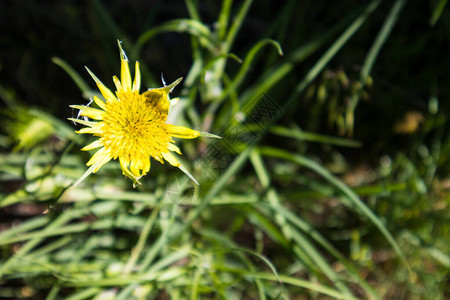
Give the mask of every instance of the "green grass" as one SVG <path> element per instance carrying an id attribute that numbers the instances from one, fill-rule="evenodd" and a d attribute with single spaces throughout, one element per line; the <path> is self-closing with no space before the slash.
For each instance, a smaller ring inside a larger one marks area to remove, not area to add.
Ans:
<path id="1" fill-rule="evenodd" d="M 56 48 L 35 38 L 32 29 L 25 39 L 30 45 L 18 59 L 18 73 L 8 73 L 12 79 L 0 83 L 0 97 L 3 101 L 0 143 L 0 298 L 60 299 L 446 299 L 450 262 L 448 241 L 450 140 L 448 125 L 448 56 L 438 42 L 450 26 L 446 1 L 434 1 L 426 16 L 421 5 L 402 0 L 315 4 L 287 1 L 279 11 L 272 10 L 272 1 L 236 1 L 208 2 L 188 0 L 167 5 L 158 2 L 147 16 L 147 5 L 137 2 L 123 8 L 118 2 L 93 1 L 85 6 L 62 3 L 53 9 L 62 15 L 46 21 L 65 25 L 62 35 L 57 27 L 49 31 Z M 145 88 L 160 87 L 160 71 L 167 77 L 185 77 L 172 95 L 181 99 L 172 110 L 174 123 L 223 136 L 222 140 L 208 139 L 177 141 L 183 153 L 181 161 L 201 184 L 197 186 L 178 169 L 153 161 L 151 171 L 136 188 L 122 174 L 117 160 L 107 164 L 97 173 L 83 178 L 90 154 L 79 150 L 92 139 L 74 134 L 77 127 L 65 118 L 76 117 L 67 105 L 84 103 L 93 95 L 101 96 L 83 68 L 85 64 L 110 88 L 112 75 L 119 73 L 119 59 L 115 41 L 119 38 L 132 63 L 139 59 Z M 57 84 L 41 84 L 42 77 L 20 71 L 34 60 L 38 69 L 46 70 Z M 12 11 L 27 14 L 49 13 L 51 8 L 30 3 L 12 7 Z M 429 56 L 441 58 L 413 71 L 405 69 L 407 64 Z M 407 25 L 418 19 L 424 26 L 416 40 Z M 10 46 L 19 46 L 12 33 L 4 37 Z M 15 56 L 1 60 L 8 67 Z M 73 47 L 63 52 L 65 42 Z M 22 19 L 14 20 L 20 29 Z"/>

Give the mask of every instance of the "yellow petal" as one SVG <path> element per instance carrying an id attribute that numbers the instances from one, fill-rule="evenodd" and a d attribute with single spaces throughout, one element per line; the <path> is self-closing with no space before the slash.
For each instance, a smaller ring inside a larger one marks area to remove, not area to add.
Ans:
<path id="1" fill-rule="evenodd" d="M 98 122 L 87 121 L 85 120 L 74 118 L 68 118 L 68 120 L 78 123 L 79 123 L 86 126 L 93 127 L 98 125 Z"/>
<path id="2" fill-rule="evenodd" d="M 178 167 L 180 166 L 180 164 L 176 157 L 172 154 L 169 152 L 165 153 L 162 153 L 163 158 L 167 161 L 173 166 Z"/>
<path id="3" fill-rule="evenodd" d="M 129 162 L 124 159 L 125 158 L 119 157 L 120 166 L 122 170 L 123 174 L 124 175 L 134 180 L 134 184 L 140 184 L 139 180 L 140 178 L 141 177 L 136 177 L 128 168 L 128 166 Z"/>
<path id="4" fill-rule="evenodd" d="M 143 175 L 147 174 L 149 172 L 151 165 L 150 161 L 150 157 L 149 156 L 146 160 L 145 158 L 143 169 Z"/>
<path id="5" fill-rule="evenodd" d="M 101 167 L 112 159 L 109 152 L 104 148 L 102 148 L 96 152 L 87 163 L 86 166 L 95 165 L 95 167 L 93 171 L 93 173 L 96 173 Z"/>
<path id="6" fill-rule="evenodd" d="M 98 162 L 99 162 L 105 151 L 105 148 L 101 148 L 92 156 L 86 164 L 88 166 L 90 166 Z"/>
<path id="7" fill-rule="evenodd" d="M 109 155 L 105 155 L 103 156 L 102 156 L 100 160 L 96 165 L 94 169 L 93 173 L 96 173 L 101 167 L 112 159 L 113 158 Z"/>
<path id="8" fill-rule="evenodd" d="M 179 84 L 183 78 L 181 77 L 169 85 L 164 87 L 151 89 L 143 93 L 143 95 L 146 99 L 146 102 L 150 105 L 154 107 L 162 114 L 167 115 L 170 107 L 170 102 L 168 94 L 173 90 L 175 86 Z"/>
<path id="9" fill-rule="evenodd" d="M 176 145 L 172 144 L 169 143 L 168 146 L 168 150 L 173 151 L 181 155 L 182 154 L 180 150 Z"/>
<path id="10" fill-rule="evenodd" d="M 105 101 L 102 100 L 96 96 L 94 96 L 93 99 L 96 104 L 102 109 L 105 111 L 106 111 L 106 108 Z"/>
<path id="11" fill-rule="evenodd" d="M 123 157 L 122 156 L 120 157 L 119 158 L 120 165 L 122 170 L 127 169 L 128 169 L 129 161 L 128 161 Z"/>
<path id="12" fill-rule="evenodd" d="M 170 103 L 169 99 L 168 94 L 167 92 L 161 89 L 152 89 L 145 92 L 142 94 L 145 98 L 146 103 L 151 107 L 153 107 L 157 109 L 160 113 L 167 116 L 170 107 Z"/>
<path id="13" fill-rule="evenodd" d="M 101 131 L 101 126 L 95 126 L 93 127 L 86 127 L 81 129 L 77 131 L 76 132 L 76 133 L 81 134 L 99 134 L 103 131 Z"/>
<path id="14" fill-rule="evenodd" d="M 118 41 L 118 45 L 120 54 L 121 64 L 121 81 L 122 87 L 125 92 L 131 91 L 131 76 L 128 63 L 128 59 L 121 45 L 121 41 Z"/>
<path id="15" fill-rule="evenodd" d="M 122 59 L 121 62 L 121 81 L 123 89 L 126 92 L 131 91 L 131 77 L 129 68 L 127 60 Z"/>
<path id="16" fill-rule="evenodd" d="M 120 81 L 117 77 L 118 76 L 113 76 L 113 81 L 116 87 L 116 91 L 120 93 L 121 92 L 123 91 L 121 82 Z"/>
<path id="17" fill-rule="evenodd" d="M 167 124 L 167 127 L 169 134 L 173 137 L 181 138 L 186 139 L 191 139 L 196 138 L 200 136 L 200 132 L 191 129 L 183 126 L 179 126 L 175 125 Z"/>
<path id="18" fill-rule="evenodd" d="M 132 160 L 130 164 L 130 171 L 136 176 L 134 177 L 138 177 L 138 178 L 142 176 L 140 171 L 139 164 L 137 161 Z"/>
<path id="19" fill-rule="evenodd" d="M 86 67 L 87 70 L 90 75 L 94 80 L 96 82 L 97 86 L 99 89 L 104 98 L 108 101 L 115 102 L 113 101 L 117 101 L 116 97 L 114 95 L 96 76 Z"/>
<path id="20" fill-rule="evenodd" d="M 136 91 L 139 92 L 141 83 L 141 76 L 139 66 L 139 64 L 136 60 L 135 67 L 135 77 L 134 79 L 132 91 Z"/>
<path id="21" fill-rule="evenodd" d="M 160 155 L 156 155 L 152 157 L 157 161 L 158 161 L 162 164 L 164 164 L 164 161 Z"/>
<path id="22" fill-rule="evenodd" d="M 99 120 L 103 120 L 103 117 L 104 111 L 90 107 L 78 105 L 73 105 L 69 106 L 72 108 L 79 109 L 80 110 L 80 114 L 81 116 L 85 116 L 92 119 Z"/>
<path id="23" fill-rule="evenodd" d="M 100 140 L 96 140 L 90 144 L 86 146 L 81 149 L 82 151 L 86 151 L 101 147 L 103 146 L 102 142 Z"/>

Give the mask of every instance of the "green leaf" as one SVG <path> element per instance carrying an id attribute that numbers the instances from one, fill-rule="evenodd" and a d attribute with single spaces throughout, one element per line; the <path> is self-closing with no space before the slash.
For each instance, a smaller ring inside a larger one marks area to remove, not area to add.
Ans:
<path id="1" fill-rule="evenodd" d="M 201 44 L 212 52 L 214 52 L 216 48 L 211 38 L 211 33 L 207 26 L 198 21 L 190 19 L 177 19 L 166 22 L 147 31 L 142 34 L 138 39 L 133 50 L 133 54 L 132 57 L 138 57 L 144 44 L 152 38 L 157 35 L 166 32 L 183 32 L 188 33 L 193 36 L 197 38 Z"/>

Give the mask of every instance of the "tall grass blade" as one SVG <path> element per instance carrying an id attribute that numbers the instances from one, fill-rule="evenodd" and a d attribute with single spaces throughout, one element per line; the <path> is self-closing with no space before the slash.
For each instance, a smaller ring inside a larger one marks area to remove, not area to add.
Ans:
<path id="1" fill-rule="evenodd" d="M 353 205 L 377 227 L 401 259 L 410 272 L 411 269 L 400 247 L 381 220 L 367 207 L 351 189 L 340 180 L 334 176 L 326 169 L 317 163 L 299 154 L 292 154 L 286 151 L 277 148 L 267 147 L 260 148 L 262 155 L 276 157 L 297 163 L 314 171 L 336 187 L 345 195 L 346 195 Z"/>

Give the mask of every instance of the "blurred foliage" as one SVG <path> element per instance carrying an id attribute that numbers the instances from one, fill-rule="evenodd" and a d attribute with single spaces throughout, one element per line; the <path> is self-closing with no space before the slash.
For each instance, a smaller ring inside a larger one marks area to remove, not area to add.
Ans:
<path id="1" fill-rule="evenodd" d="M 324 299 L 449 299 L 450 178 L 449 85 L 450 14 L 445 0 L 425 1 L 347 1 L 329 2 L 305 1 L 183 1 L 60 1 L 53 3 L 8 0 L 0 2 L 0 111 L 0 297 L 39 299 L 257 299 Z M 182 142 L 185 163 L 201 183 L 197 188 L 179 171 L 154 163 L 141 188 L 134 190 L 123 177 L 117 163 L 108 164 L 77 187 L 70 187 L 85 171 L 90 154 L 79 151 L 89 138 L 74 136 L 75 125 L 65 119 L 76 116 L 69 104 L 87 104 L 90 97 L 98 94 L 83 66 L 89 66 L 106 85 L 112 86 L 111 76 L 120 73 L 115 39 L 121 39 L 131 61 L 140 60 L 145 88 L 159 87 L 162 72 L 168 82 L 183 75 L 183 88 L 174 92 L 181 99 L 170 115 L 178 124 L 222 135 L 222 142 L 202 140 Z"/>

